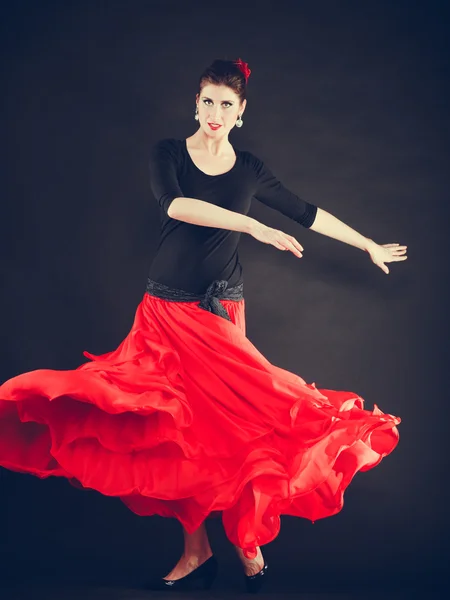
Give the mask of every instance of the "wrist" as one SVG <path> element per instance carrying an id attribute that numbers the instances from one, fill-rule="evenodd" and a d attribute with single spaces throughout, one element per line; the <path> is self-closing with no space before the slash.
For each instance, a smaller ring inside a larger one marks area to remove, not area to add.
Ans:
<path id="1" fill-rule="evenodd" d="M 247 222 L 246 220 L 244 232 L 251 235 L 257 228 L 261 226 L 261 223 L 255 219 L 251 217 L 247 217 Z"/>
<path id="2" fill-rule="evenodd" d="M 378 245 L 375 241 L 369 238 L 365 238 L 362 249 L 366 252 L 370 252 L 368 251 Z"/>

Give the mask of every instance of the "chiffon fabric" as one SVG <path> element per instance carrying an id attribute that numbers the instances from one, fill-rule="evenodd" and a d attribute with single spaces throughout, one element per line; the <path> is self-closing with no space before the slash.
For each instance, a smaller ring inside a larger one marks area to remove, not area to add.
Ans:
<path id="1" fill-rule="evenodd" d="M 280 515 L 292 515 L 313 521 L 339 513 L 343 506 L 344 492 L 357 472 L 372 469 L 398 445 L 400 418 L 383 412 L 375 404 L 373 410 L 364 409 L 364 400 L 353 392 L 320 389 L 295 374 L 271 364 L 245 336 L 245 301 L 222 300 L 231 321 L 199 308 L 198 302 L 172 302 L 145 293 L 137 308 L 131 330 L 115 350 L 99 355 L 83 352 L 89 361 L 72 370 L 39 369 L 13 377 L 0 385 L 0 466 L 39 477 L 61 476 L 80 489 L 94 489 L 107 496 L 117 496 L 132 512 L 142 516 L 158 515 L 176 518 L 191 533 L 207 518 L 220 516 L 229 541 L 242 548 L 248 558 L 256 557 L 256 546 L 271 542 L 280 531 Z"/>

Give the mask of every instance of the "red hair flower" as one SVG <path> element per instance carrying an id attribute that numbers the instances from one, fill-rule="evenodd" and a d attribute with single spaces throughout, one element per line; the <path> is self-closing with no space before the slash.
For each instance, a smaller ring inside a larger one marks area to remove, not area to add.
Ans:
<path id="1" fill-rule="evenodd" d="M 246 82 L 246 84 L 251 73 L 251 71 L 248 66 L 248 63 L 243 62 L 241 58 L 240 58 L 236 61 L 234 61 L 237 66 L 242 72 L 244 75 Z"/>

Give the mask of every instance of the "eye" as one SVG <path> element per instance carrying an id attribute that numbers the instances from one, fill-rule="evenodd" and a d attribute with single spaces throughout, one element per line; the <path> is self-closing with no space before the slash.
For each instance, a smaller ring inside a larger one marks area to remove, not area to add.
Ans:
<path id="1" fill-rule="evenodd" d="M 229 105 L 225 107 L 228 108 L 232 105 L 230 102 L 225 101 L 221 104 L 224 105 Z M 212 103 L 212 101 L 208 99 L 204 99 L 203 101 L 206 105 L 210 105 L 207 103 Z"/>

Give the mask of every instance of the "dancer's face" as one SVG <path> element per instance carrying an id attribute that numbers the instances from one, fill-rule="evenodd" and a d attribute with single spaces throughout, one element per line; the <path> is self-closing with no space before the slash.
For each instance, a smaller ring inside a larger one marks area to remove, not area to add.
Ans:
<path id="1" fill-rule="evenodd" d="M 200 126 L 207 135 L 215 138 L 219 138 L 228 135 L 229 131 L 234 127 L 238 116 L 242 116 L 246 105 L 246 99 L 241 105 L 238 95 L 230 88 L 224 85 L 217 85 L 209 84 L 204 86 L 200 94 L 197 94 L 196 99 L 198 108 L 199 122 Z M 215 123 L 221 125 L 217 130 L 211 129 L 208 123 Z"/>

